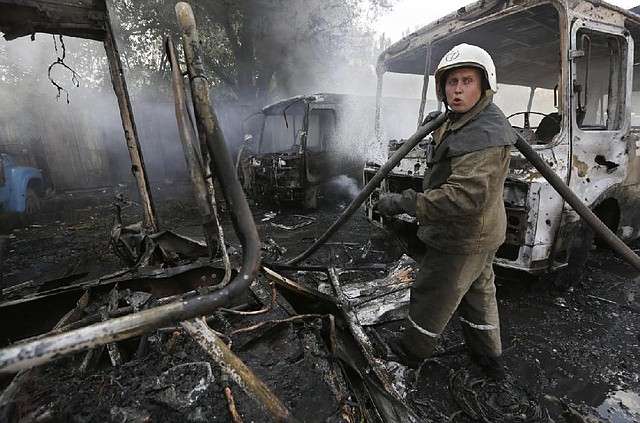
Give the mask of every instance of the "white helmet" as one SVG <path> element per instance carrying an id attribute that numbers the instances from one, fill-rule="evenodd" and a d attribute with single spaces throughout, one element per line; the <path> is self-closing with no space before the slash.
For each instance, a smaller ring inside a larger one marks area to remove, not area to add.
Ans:
<path id="1" fill-rule="evenodd" d="M 445 94 L 442 89 L 443 85 L 441 79 L 443 75 L 447 70 L 460 67 L 476 67 L 480 68 L 484 71 L 485 77 L 489 85 L 488 95 L 494 95 L 497 91 L 497 85 L 495 65 L 491 57 L 488 52 L 481 48 L 473 45 L 462 43 L 452 48 L 441 60 L 435 72 L 436 96 L 439 101 L 445 101 Z"/>

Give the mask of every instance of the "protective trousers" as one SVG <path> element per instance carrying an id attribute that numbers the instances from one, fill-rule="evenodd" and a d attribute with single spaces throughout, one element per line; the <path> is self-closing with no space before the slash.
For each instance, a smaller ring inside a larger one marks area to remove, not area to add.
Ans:
<path id="1" fill-rule="evenodd" d="M 421 264 L 421 268 L 411 289 L 410 308 L 403 340 L 404 345 L 415 354 L 424 358 L 430 357 L 443 330 L 455 311 L 458 311 L 466 344 L 470 351 L 491 357 L 498 357 L 502 353 L 496 293 L 492 264 L 495 252 L 466 255 L 449 254 L 428 246 Z"/>

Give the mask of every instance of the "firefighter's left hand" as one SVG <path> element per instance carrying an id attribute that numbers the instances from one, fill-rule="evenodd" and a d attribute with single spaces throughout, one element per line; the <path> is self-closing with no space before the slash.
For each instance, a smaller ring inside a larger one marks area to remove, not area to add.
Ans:
<path id="1" fill-rule="evenodd" d="M 401 206 L 400 208 L 401 195 L 396 193 L 390 193 L 380 197 L 375 207 L 378 211 L 383 217 L 388 218 L 398 214 L 402 213 Z"/>
<path id="2" fill-rule="evenodd" d="M 415 198 L 416 194 L 414 190 L 404 190 L 402 194 L 394 193 L 389 193 L 381 196 L 375 207 L 383 217 L 388 218 L 403 213 L 407 213 L 413 215 L 415 212 Z"/>

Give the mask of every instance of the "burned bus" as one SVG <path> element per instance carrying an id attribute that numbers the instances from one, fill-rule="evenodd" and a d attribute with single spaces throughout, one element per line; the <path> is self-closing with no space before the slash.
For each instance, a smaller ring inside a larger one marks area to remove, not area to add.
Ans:
<path id="1" fill-rule="evenodd" d="M 322 93 L 291 97 L 266 106 L 261 111 L 257 134 L 247 134 L 236 160 L 237 173 L 249 195 L 259 201 L 299 205 L 311 210 L 318 206 L 319 198 L 338 198 L 342 196 L 355 196 L 361 184 L 362 172 L 374 133 L 374 119 L 377 99 L 371 97 L 348 94 Z M 385 98 L 383 110 L 415 109 L 419 103 L 399 98 Z"/>
<path id="2" fill-rule="evenodd" d="M 255 142 L 255 147 L 249 146 L 251 154 L 248 160 L 250 183 L 244 185 L 251 188 L 250 193 L 255 197 L 261 199 L 270 199 L 276 202 L 286 202 L 302 204 L 307 208 L 317 207 L 318 191 L 321 183 L 333 176 L 334 171 L 328 168 L 329 163 L 327 156 L 335 135 L 337 117 L 336 110 L 339 101 L 335 96 L 319 95 L 301 95 L 283 100 L 264 107 L 262 111 L 262 119 L 259 137 Z"/>
<path id="3" fill-rule="evenodd" d="M 571 189 L 621 240 L 628 242 L 638 238 L 640 229 L 640 72 L 634 67 L 640 52 L 640 16 L 599 0 L 545 0 L 517 1 L 492 0 L 475 2 L 433 22 L 389 47 L 379 56 L 377 97 L 384 96 L 386 80 L 403 78 L 417 82 L 422 93 L 422 104 L 414 111 L 415 124 L 419 124 L 430 110 L 425 107 L 427 101 L 435 99 L 433 75 L 442 56 L 454 46 L 465 42 L 477 45 L 488 51 L 495 61 L 499 89 L 493 100 L 505 113 L 514 128 Z M 517 150 L 513 148 L 510 170 L 503 192 L 508 222 L 506 241 L 497 252 L 495 264 L 536 274 L 546 274 L 565 267 L 592 245 L 592 233 L 574 210 Z M 426 147 L 430 140 L 425 139 L 394 168 L 368 200 L 365 207 L 368 218 L 379 225 L 417 224 L 411 216 L 400 215 L 389 221 L 383 220 L 373 207 L 380 193 L 401 191 L 408 188 L 419 190 L 426 168 Z M 383 163 L 370 161 L 364 168 L 365 183 L 371 179 Z M 388 143 L 380 132 L 377 139 L 391 153 L 396 148 L 397 142 Z M 407 137 L 414 128 L 406 128 Z"/>

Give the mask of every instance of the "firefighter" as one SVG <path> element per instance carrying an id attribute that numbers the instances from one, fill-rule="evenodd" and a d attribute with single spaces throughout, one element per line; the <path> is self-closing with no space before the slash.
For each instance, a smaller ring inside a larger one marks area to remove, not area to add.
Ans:
<path id="1" fill-rule="evenodd" d="M 503 200 L 503 186 L 509 167 L 511 145 L 516 141 L 515 134 L 504 114 L 491 100 L 497 89 L 495 66 L 490 55 L 482 48 L 467 44 L 460 44 L 451 49 L 441 60 L 435 73 L 436 96 L 446 107 L 447 121 L 433 133 L 435 144 L 433 163 L 424 176 L 422 192 L 407 190 L 382 196 L 377 205 L 379 212 L 386 218 L 403 212 L 416 216 L 419 222 L 418 237 L 427 245 L 419 272 L 411 289 L 409 312 L 402 336 L 390 340 L 390 348 L 405 365 L 416 367 L 433 353 L 440 335 L 457 309 L 471 360 L 482 368 L 487 376 L 496 379 L 504 378 L 499 320 L 492 263 L 497 249 L 505 241 L 506 215 Z"/>

